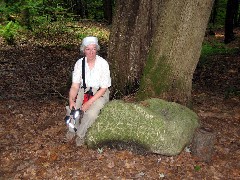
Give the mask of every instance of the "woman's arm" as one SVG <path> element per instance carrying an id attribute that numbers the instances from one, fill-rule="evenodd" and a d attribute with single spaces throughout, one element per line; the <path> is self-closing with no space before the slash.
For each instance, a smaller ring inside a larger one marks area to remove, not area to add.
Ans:
<path id="1" fill-rule="evenodd" d="M 77 83 L 72 83 L 69 93 L 69 108 L 72 109 L 72 107 L 76 108 L 76 105 L 75 100 L 79 89 L 79 85 L 81 84 Z"/>
<path id="2" fill-rule="evenodd" d="M 90 99 L 85 103 L 83 104 L 81 109 L 84 111 L 88 110 L 88 109 L 96 100 L 102 96 L 103 96 L 107 89 L 108 88 L 100 88 L 91 99 Z"/>

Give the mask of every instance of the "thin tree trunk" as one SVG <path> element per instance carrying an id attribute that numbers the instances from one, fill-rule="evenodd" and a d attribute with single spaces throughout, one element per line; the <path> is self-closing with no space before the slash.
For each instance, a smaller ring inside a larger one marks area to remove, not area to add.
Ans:
<path id="1" fill-rule="evenodd" d="M 226 9 L 225 26 L 225 37 L 224 41 L 226 44 L 229 43 L 235 39 L 233 31 L 234 27 L 234 16 L 236 12 L 235 13 L 235 9 L 238 4 L 238 0 L 228 0 Z"/>
<path id="2" fill-rule="evenodd" d="M 238 13 L 238 17 L 237 26 L 238 28 L 240 25 L 240 13 Z"/>
<path id="3" fill-rule="evenodd" d="M 218 11 L 217 12 L 219 1 L 220 0 L 214 0 L 214 2 L 210 17 L 209 21 L 208 25 L 209 23 L 209 28 L 208 32 L 205 32 L 209 35 L 215 35 L 214 28 L 215 24 Z"/>
<path id="4" fill-rule="evenodd" d="M 238 27 L 238 16 L 239 12 L 238 14 L 239 10 L 239 0 L 236 0 L 234 10 L 234 27 Z"/>
<path id="5" fill-rule="evenodd" d="M 79 15 L 82 19 L 84 15 L 83 16 L 83 12 L 82 7 L 83 9 L 82 1 L 80 0 L 75 0 L 75 4 L 74 9 L 75 14 L 78 15 L 76 19 L 79 20 L 79 18 L 80 20 Z"/>
<path id="6" fill-rule="evenodd" d="M 109 24 L 113 23 L 112 22 L 112 0 L 103 0 L 104 14 L 104 18 L 107 22 Z"/>
<path id="7" fill-rule="evenodd" d="M 32 30 L 31 23 L 31 19 L 29 7 L 25 7 L 22 11 L 21 13 L 21 17 L 23 25 L 27 27 L 28 30 Z"/>

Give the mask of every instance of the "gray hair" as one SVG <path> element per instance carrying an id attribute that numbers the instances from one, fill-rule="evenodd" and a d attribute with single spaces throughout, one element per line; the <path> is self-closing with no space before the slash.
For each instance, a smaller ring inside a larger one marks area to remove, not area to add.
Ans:
<path id="1" fill-rule="evenodd" d="M 82 44 L 80 47 L 80 52 L 83 53 L 84 53 L 85 47 L 86 49 L 86 46 Z M 100 49 L 100 46 L 97 44 L 96 43 L 97 51 L 101 50 Z"/>
<path id="2" fill-rule="evenodd" d="M 89 37 L 85 37 L 82 41 L 82 43 L 80 47 L 80 51 L 83 52 L 84 52 L 84 51 L 86 47 L 87 46 L 91 44 L 96 44 L 97 48 L 97 51 L 100 50 L 100 47 L 98 43 L 98 38 L 93 36 L 87 36 Z"/>

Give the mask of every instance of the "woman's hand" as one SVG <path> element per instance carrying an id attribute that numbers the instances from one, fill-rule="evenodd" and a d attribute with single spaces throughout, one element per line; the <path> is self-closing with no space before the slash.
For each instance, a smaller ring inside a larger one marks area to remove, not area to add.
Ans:
<path id="1" fill-rule="evenodd" d="M 88 110 L 93 103 L 99 98 L 104 95 L 105 91 L 106 93 L 107 88 L 101 88 L 101 89 L 97 91 L 95 95 L 93 97 L 83 104 L 81 108 L 84 112 Z"/>
<path id="2" fill-rule="evenodd" d="M 72 100 L 70 100 L 69 103 L 69 107 L 72 111 L 73 106 L 76 110 L 76 103 Z"/>
<path id="3" fill-rule="evenodd" d="M 81 110 L 85 112 L 86 111 L 89 109 L 93 102 L 90 100 L 92 99 L 89 100 L 82 105 Z"/>

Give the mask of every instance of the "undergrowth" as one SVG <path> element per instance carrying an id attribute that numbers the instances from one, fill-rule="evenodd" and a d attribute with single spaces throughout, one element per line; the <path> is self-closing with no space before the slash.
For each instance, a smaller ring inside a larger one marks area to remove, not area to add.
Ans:
<path id="1" fill-rule="evenodd" d="M 19 24 L 12 22 L 14 21 L 10 21 L 4 26 L 5 25 L 0 25 L 0 36 L 2 36 L 7 44 L 12 45 L 15 43 L 15 39 L 18 34 L 19 26 L 20 28 Z"/>
<path id="2" fill-rule="evenodd" d="M 200 59 L 199 61 L 199 65 L 206 65 L 204 64 L 208 63 L 208 57 L 214 56 L 217 55 L 225 55 L 229 54 L 229 55 L 237 53 L 240 50 L 236 48 L 230 48 L 226 46 L 223 42 L 221 42 L 214 40 L 216 41 L 204 41 L 202 47 Z"/>
<path id="3" fill-rule="evenodd" d="M 46 43 L 49 45 L 63 45 L 75 43 L 79 43 L 84 37 L 89 36 L 96 36 L 102 42 L 107 42 L 109 38 L 109 28 L 103 23 L 94 22 L 90 21 L 86 22 L 66 21 L 61 21 L 63 22 L 58 21 L 54 22 L 44 20 L 42 23 L 35 24 L 32 29 L 33 30 L 28 30 L 23 27 L 17 23 L 11 21 L 5 25 L 0 25 L 0 36 L 4 39 L 6 44 L 10 45 L 17 44 L 22 42 L 26 42 L 27 39 L 32 41 L 29 43 L 34 43 L 39 44 Z"/>

